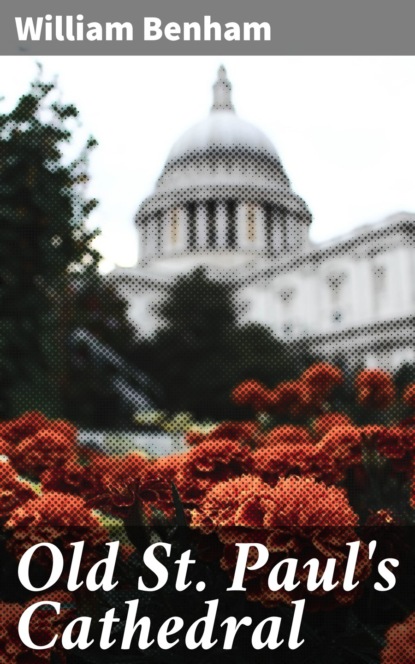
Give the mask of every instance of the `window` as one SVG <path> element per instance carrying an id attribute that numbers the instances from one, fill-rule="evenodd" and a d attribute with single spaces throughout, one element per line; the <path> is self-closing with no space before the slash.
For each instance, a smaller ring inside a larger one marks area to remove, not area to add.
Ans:
<path id="1" fill-rule="evenodd" d="M 248 242 L 253 243 L 256 239 L 256 206 L 253 204 L 247 204 L 247 215 L 246 220 L 247 238 Z"/>
<path id="2" fill-rule="evenodd" d="M 372 280 L 373 292 L 374 310 L 378 312 L 381 308 L 385 296 L 387 276 L 387 272 L 385 266 L 381 265 L 375 265 L 372 269 Z"/>
<path id="3" fill-rule="evenodd" d="M 179 235 L 180 221 L 180 208 L 174 208 L 171 214 L 170 237 L 171 245 L 176 246 L 178 242 Z"/>
<path id="4" fill-rule="evenodd" d="M 284 304 L 289 304 L 293 301 L 295 293 L 295 289 L 292 287 L 285 287 L 279 291 L 279 296 L 281 300 Z"/>
<path id="5" fill-rule="evenodd" d="M 331 298 L 333 302 L 337 302 L 339 300 L 343 286 L 346 281 L 347 277 L 346 273 L 342 272 L 334 273 L 327 276 L 326 280 L 331 294 Z"/>

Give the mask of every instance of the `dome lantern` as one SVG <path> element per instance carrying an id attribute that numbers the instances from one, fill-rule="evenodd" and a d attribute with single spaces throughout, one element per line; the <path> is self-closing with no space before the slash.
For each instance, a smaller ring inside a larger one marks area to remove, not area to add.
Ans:
<path id="1" fill-rule="evenodd" d="M 211 108 L 211 112 L 218 111 L 229 111 L 234 112 L 234 109 L 231 98 L 231 93 L 232 87 L 230 81 L 228 80 L 225 67 L 222 65 L 219 67 L 217 80 L 213 86 L 213 104 Z"/>

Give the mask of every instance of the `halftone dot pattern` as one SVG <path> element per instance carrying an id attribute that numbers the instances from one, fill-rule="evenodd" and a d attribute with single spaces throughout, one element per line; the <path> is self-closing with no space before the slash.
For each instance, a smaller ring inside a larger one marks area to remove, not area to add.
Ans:
<path id="1" fill-rule="evenodd" d="M 237 311 L 235 328 L 253 324 L 256 314 L 271 334 L 276 332 L 269 320 L 272 306 L 283 315 L 274 341 L 285 360 L 283 379 L 261 379 L 255 372 L 261 350 L 252 346 L 237 361 L 240 380 L 227 386 L 228 356 L 223 357 L 222 382 L 217 383 L 218 401 L 228 402 L 233 418 L 203 417 L 204 404 L 183 412 L 171 406 L 182 385 L 176 380 L 166 396 L 143 352 L 136 364 L 102 341 L 88 326 L 80 326 L 70 338 L 76 366 L 90 359 L 92 367 L 107 367 L 109 389 L 102 410 L 103 422 L 118 398 L 140 433 L 141 449 L 134 448 L 138 438 L 114 431 L 103 434 L 79 430 L 77 424 L 32 411 L 0 424 L 0 520 L 7 535 L 6 551 L 18 560 L 34 544 L 50 542 L 62 549 L 65 566 L 57 592 L 64 592 L 73 542 L 85 541 L 82 573 L 104 556 L 106 543 L 117 537 L 122 543 L 121 560 L 126 563 L 173 524 L 187 527 L 193 549 L 231 579 L 235 569 L 238 542 L 260 542 L 271 553 L 267 565 L 257 566 L 254 554 L 245 577 L 247 600 L 265 610 L 306 598 L 310 611 L 336 611 L 359 603 L 373 571 L 369 546 L 358 528 L 384 528 L 412 523 L 411 509 L 415 507 L 414 450 L 415 383 L 406 380 L 402 387 L 385 368 L 364 368 L 364 357 L 373 352 L 381 365 L 397 349 L 410 359 L 413 316 L 342 329 L 351 279 L 343 267 L 329 267 L 335 255 L 361 257 L 363 243 L 355 237 L 319 251 L 310 249 L 308 238 L 311 215 L 304 201 L 294 193 L 278 155 L 265 134 L 236 117 L 227 73 L 219 68 L 210 118 L 188 131 L 173 147 L 153 194 L 141 204 L 136 220 L 142 257 L 136 271 L 116 272 L 107 282 L 129 298 L 137 334 L 150 340 L 163 330 L 167 314 L 176 316 L 177 347 L 169 347 L 162 360 L 174 367 L 186 361 L 182 348 L 198 349 L 198 334 L 220 314 L 224 286 Z M 397 224 L 365 232 L 366 248 L 374 262 L 369 276 L 375 306 L 381 308 L 389 277 L 386 265 L 378 261 L 389 244 L 411 235 L 410 217 Z M 302 332 L 297 301 L 299 288 L 305 288 L 325 260 L 329 268 L 320 286 L 325 292 L 313 291 L 316 302 L 303 298 L 304 309 L 323 304 L 331 315 L 331 329 L 310 336 Z M 385 664 L 414 661 L 413 614 L 387 629 L 381 659 Z M 315 587 L 305 589 L 307 560 L 336 559 L 336 588 L 331 592 L 321 588 L 321 571 L 315 572 Z M 269 588 L 269 571 L 286 559 L 297 560 L 299 584 L 289 592 L 285 586 Z M 344 590 L 350 543 L 362 539 L 355 567 L 356 590 Z M 206 353 L 201 380 L 215 386 L 210 353 L 201 344 L 199 353 Z M 210 298 L 205 318 L 197 319 L 197 298 Z M 188 393 L 197 392 L 191 370 L 186 376 Z M 172 312 L 168 296 L 178 292 L 178 311 Z M 51 558 L 42 551 L 35 562 L 47 567 Z M 7 626 L 15 614 L 10 602 L 4 614 Z M 17 662 L 23 651 L 20 644 L 10 661 Z M 195 299 L 185 284 L 200 288 Z M 64 596 L 69 616 L 73 598 Z M 266 295 L 266 284 L 275 289 L 270 300 Z M 111 291 L 99 291 L 104 301 Z"/>

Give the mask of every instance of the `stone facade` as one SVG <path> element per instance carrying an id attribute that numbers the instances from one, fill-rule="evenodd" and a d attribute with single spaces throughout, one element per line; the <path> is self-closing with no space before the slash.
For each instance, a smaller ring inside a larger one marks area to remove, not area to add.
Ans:
<path id="1" fill-rule="evenodd" d="M 309 241 L 310 213 L 304 201 L 293 191 L 275 148 L 260 130 L 238 118 L 233 109 L 230 83 L 221 67 L 214 88 L 214 101 L 208 118 L 186 132 L 173 147 L 152 195 L 141 204 L 136 218 L 141 258 L 136 268 L 115 270 L 110 277 L 130 303 L 130 314 L 140 335 L 151 335 L 159 324 L 151 310 L 176 276 L 204 264 L 212 277 L 237 284 L 242 311 L 241 322 L 256 321 L 269 326 L 275 335 L 295 344 L 307 340 L 312 351 L 321 357 L 351 364 L 396 368 L 402 363 L 415 361 L 413 338 L 415 319 L 415 214 L 400 213 L 372 226 L 364 227 L 334 241 L 315 246 Z"/>

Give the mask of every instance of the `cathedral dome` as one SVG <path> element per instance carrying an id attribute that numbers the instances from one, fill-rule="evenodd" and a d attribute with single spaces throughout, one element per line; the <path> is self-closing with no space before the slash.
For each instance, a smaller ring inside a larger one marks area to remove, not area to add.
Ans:
<path id="1" fill-rule="evenodd" d="M 304 246 L 311 217 L 304 201 L 293 192 L 288 178 L 273 144 L 261 130 L 236 115 L 231 98 L 231 84 L 222 65 L 213 88 L 213 103 L 208 117 L 188 130 L 174 143 L 152 195 L 141 204 L 136 219 L 140 235 L 140 255 L 144 264 L 176 257 L 205 264 L 217 260 L 230 265 L 238 261 L 246 262 L 260 255 L 272 257 L 286 253 L 298 253 Z"/>
<path id="2" fill-rule="evenodd" d="M 214 148 L 229 148 L 233 149 L 244 148 L 266 152 L 274 156 L 278 156 L 272 143 L 260 129 L 238 117 L 232 110 L 222 109 L 210 113 L 207 118 L 187 130 L 174 144 L 168 157 L 168 161 L 178 159 L 192 152 L 207 150 Z"/>

